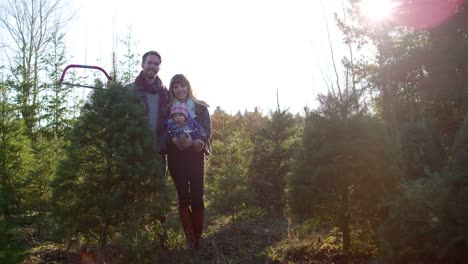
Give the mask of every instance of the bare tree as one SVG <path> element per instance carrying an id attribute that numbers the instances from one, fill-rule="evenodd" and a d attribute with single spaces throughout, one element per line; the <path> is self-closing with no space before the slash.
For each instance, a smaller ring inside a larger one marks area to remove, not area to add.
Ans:
<path id="1" fill-rule="evenodd" d="M 325 82 L 330 82 L 328 85 L 328 94 L 319 94 L 318 99 L 320 103 L 322 112 L 330 116 L 334 116 L 346 120 L 350 115 L 359 113 L 363 110 L 358 99 L 362 96 L 362 91 L 357 89 L 355 77 L 356 77 L 354 57 L 353 48 L 345 33 L 342 28 L 339 27 L 345 35 L 345 43 L 349 51 L 348 57 L 345 56 L 342 61 L 344 68 L 344 72 L 343 76 L 340 75 L 338 66 L 336 62 L 335 53 L 332 42 L 328 20 L 322 0 L 320 0 L 325 28 L 327 34 L 328 46 L 330 50 L 330 56 L 333 72 L 335 76 L 334 80 L 335 84 L 334 85 L 332 75 L 330 72 L 327 80 L 322 72 Z M 337 13 L 334 13 L 338 25 L 343 24 L 338 17 Z M 346 15 L 343 10 L 343 20 L 346 20 Z M 340 77 L 344 77 L 344 81 L 340 81 Z M 344 11 L 343 2 L 342 7 Z"/>
<path id="2" fill-rule="evenodd" d="M 12 75 L 16 81 L 16 93 L 21 110 L 21 113 L 26 124 L 29 134 L 31 135 L 37 121 L 38 98 L 39 94 L 43 88 L 40 84 L 41 58 L 53 42 L 55 37 L 71 19 L 75 15 L 66 9 L 66 0 L 3 0 L 0 5 L 0 28 L 7 33 L 10 41 L 5 44 L 6 54 L 8 54 L 9 62 Z"/>

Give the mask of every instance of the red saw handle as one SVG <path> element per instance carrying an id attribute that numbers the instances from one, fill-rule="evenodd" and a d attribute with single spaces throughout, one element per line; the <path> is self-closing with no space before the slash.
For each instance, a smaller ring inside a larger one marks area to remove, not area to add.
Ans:
<path id="1" fill-rule="evenodd" d="M 71 68 L 78 68 L 93 69 L 101 71 L 106 77 L 108 81 L 111 81 L 112 79 L 110 75 L 102 68 L 98 66 L 86 65 L 75 64 L 71 64 L 67 66 L 66 66 L 62 73 L 61 77 L 58 83 L 59 83 L 59 85 L 65 84 L 64 83 L 63 81 L 67 71 Z M 95 87 L 84 85 L 75 84 L 71 84 L 69 85 L 79 86 L 84 87 L 93 88 Z M 67 84 L 69 84 L 70 83 L 65 83 Z"/>

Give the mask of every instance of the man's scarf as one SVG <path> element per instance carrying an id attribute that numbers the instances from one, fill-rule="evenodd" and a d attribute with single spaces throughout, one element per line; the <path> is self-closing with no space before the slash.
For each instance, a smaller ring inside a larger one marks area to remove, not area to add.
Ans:
<path id="1" fill-rule="evenodd" d="M 149 84 L 145 78 L 142 70 L 135 80 L 135 93 L 140 94 L 150 93 L 159 95 L 158 111 L 157 130 L 157 135 L 159 139 L 162 135 L 166 126 L 168 95 L 168 91 L 158 76 L 155 77 L 155 82 Z M 145 105 L 146 111 L 150 110 L 149 109 L 148 100 L 145 95 L 145 100 L 142 100 Z"/>

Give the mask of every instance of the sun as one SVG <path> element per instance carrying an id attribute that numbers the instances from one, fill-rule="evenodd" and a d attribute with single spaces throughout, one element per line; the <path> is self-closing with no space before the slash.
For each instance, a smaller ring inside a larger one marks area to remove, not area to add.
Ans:
<path id="1" fill-rule="evenodd" d="M 363 15 L 369 19 L 374 20 L 382 20 L 390 18 L 394 5 L 392 1 L 393 0 L 362 0 L 360 4 L 360 10 Z"/>

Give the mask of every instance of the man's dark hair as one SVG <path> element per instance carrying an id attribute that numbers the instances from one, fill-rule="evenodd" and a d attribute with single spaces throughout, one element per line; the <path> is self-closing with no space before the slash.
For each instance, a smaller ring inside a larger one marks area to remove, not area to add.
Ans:
<path id="1" fill-rule="evenodd" d="M 158 52 L 153 50 L 154 51 L 149 51 L 145 53 L 142 57 L 142 63 L 144 63 L 146 59 L 149 55 L 156 55 L 161 61 L 161 56 Z"/>

